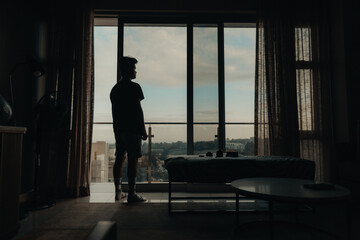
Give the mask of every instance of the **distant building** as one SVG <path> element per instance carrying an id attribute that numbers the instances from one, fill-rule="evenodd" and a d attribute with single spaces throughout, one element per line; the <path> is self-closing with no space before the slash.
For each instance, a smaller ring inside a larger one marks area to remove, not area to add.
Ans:
<path id="1" fill-rule="evenodd" d="M 91 156 L 91 182 L 108 182 L 109 176 L 109 159 L 110 153 L 109 148 L 109 144 L 104 141 L 98 141 L 94 143 L 92 143 Z"/>
<path id="2" fill-rule="evenodd" d="M 245 144 L 241 143 L 238 143 L 226 142 L 226 149 L 231 150 L 229 149 L 235 150 L 241 152 L 245 149 Z"/>
<path id="3" fill-rule="evenodd" d="M 108 173 L 108 181 L 113 182 L 113 167 L 115 163 L 115 154 L 116 150 L 115 148 L 110 146 L 109 152 L 109 156 Z"/>

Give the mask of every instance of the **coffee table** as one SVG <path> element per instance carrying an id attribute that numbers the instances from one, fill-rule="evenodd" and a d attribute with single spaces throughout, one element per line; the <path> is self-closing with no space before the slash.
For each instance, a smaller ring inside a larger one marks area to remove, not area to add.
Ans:
<path id="1" fill-rule="evenodd" d="M 345 202 L 350 200 L 350 191 L 343 187 L 336 185 L 325 185 L 325 187 L 329 186 L 334 188 L 332 189 L 311 189 L 304 186 L 307 184 L 314 184 L 314 181 L 301 179 L 285 178 L 272 178 L 247 178 L 235 180 L 231 183 L 232 189 L 236 195 L 236 228 L 239 224 L 239 197 L 240 195 L 255 199 L 264 200 L 268 201 L 269 205 L 268 214 L 269 212 L 270 235 L 270 239 L 273 239 L 273 202 L 292 202 L 298 204 L 325 203 L 338 202 Z M 347 209 L 347 227 L 348 225 L 347 234 L 349 240 L 350 238 L 350 225 L 349 209 Z"/>

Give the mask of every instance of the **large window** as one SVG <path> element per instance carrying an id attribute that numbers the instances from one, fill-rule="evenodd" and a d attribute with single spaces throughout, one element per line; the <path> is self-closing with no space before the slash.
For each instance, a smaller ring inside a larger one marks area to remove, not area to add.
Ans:
<path id="1" fill-rule="evenodd" d="M 143 156 L 140 160 L 137 182 L 158 182 L 167 181 L 167 174 L 163 166 L 165 159 L 172 156 L 191 154 L 205 154 L 209 151 L 215 153 L 222 145 L 224 151 L 235 151 L 247 155 L 253 154 L 254 121 L 255 27 L 250 24 L 239 26 L 232 24 L 230 28 L 223 24 L 145 24 L 133 23 L 116 19 L 97 20 L 100 26 L 95 26 L 95 89 L 94 126 L 92 160 L 92 181 L 112 181 L 112 168 L 115 158 L 115 144 L 112 128 L 111 106 L 109 95 L 111 89 L 117 80 L 117 54 L 138 58 L 137 77 L 134 81 L 140 84 L 146 97 L 142 103 L 147 130 L 151 131 L 152 137 L 142 145 Z M 123 171 L 123 180 L 126 181 L 126 165 Z"/>

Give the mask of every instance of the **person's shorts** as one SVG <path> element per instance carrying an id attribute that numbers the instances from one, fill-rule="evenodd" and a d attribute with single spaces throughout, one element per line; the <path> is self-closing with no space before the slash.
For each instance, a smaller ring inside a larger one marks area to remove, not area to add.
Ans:
<path id="1" fill-rule="evenodd" d="M 129 155 L 134 156 L 138 158 L 142 156 L 141 149 L 141 135 L 137 134 L 127 133 L 117 133 L 116 135 L 115 133 L 116 147 L 116 156 L 124 156 L 126 152 Z"/>

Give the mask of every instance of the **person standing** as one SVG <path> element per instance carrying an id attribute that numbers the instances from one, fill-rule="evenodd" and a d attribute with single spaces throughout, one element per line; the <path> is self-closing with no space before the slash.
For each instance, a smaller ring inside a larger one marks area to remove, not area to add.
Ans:
<path id="1" fill-rule="evenodd" d="M 140 103 L 144 98 L 142 90 L 139 84 L 131 81 L 136 78 L 136 65 L 138 61 L 134 58 L 130 57 L 121 57 L 119 60 L 119 68 L 121 77 L 114 86 L 111 91 L 110 96 L 112 107 L 113 127 L 116 144 L 116 153 L 115 163 L 113 168 L 113 172 L 115 188 L 115 200 L 119 200 L 126 197 L 126 195 L 122 190 L 121 186 L 122 176 L 122 169 L 126 154 L 127 152 L 128 164 L 127 173 L 129 192 L 128 190 L 127 200 L 129 203 L 146 201 L 146 199 L 138 195 L 135 190 L 137 170 L 138 160 L 142 155 L 141 152 L 141 140 L 146 140 L 147 136 L 142 108 Z"/>

